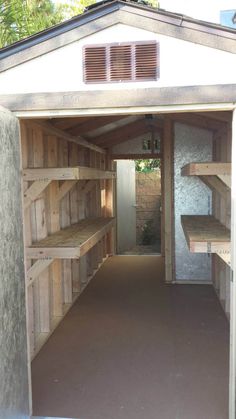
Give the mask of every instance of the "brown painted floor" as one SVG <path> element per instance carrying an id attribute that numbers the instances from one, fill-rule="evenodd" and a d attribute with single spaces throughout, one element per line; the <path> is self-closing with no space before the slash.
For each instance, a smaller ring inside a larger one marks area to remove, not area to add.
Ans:
<path id="1" fill-rule="evenodd" d="M 35 359 L 32 366 L 34 415 L 66 417 L 85 419 L 227 419 L 228 377 L 228 323 L 211 286 L 199 286 L 183 285 L 167 286 L 163 284 L 162 258 L 153 256 L 118 256 L 110 259 L 105 263 L 61 324 Z"/>

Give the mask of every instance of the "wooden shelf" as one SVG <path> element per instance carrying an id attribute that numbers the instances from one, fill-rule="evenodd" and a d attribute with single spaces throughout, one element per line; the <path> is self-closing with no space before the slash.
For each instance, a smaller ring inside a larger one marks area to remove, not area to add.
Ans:
<path id="1" fill-rule="evenodd" d="M 231 163 L 217 162 L 206 162 L 202 163 L 198 162 L 193 162 L 195 163 L 190 163 L 183 167 L 181 171 L 182 176 L 194 176 L 207 177 L 215 176 L 219 179 L 229 188 L 231 187 Z"/>
<path id="2" fill-rule="evenodd" d="M 115 224 L 114 218 L 97 218 L 95 219 L 86 219 L 65 229 L 61 230 L 42 240 L 33 244 L 27 248 L 27 258 L 32 259 L 78 259 L 89 251 L 95 244 L 99 242 L 106 233 L 108 233 Z"/>
<path id="3" fill-rule="evenodd" d="M 185 215 L 181 217 L 182 225 L 188 245 L 190 252 L 197 253 L 215 253 L 219 255 L 227 264 L 230 264 L 230 245 L 231 247 L 230 231 L 222 224 L 212 216 L 207 216 L 203 215 L 197 216 L 191 216 Z"/>
<path id="4" fill-rule="evenodd" d="M 44 182 L 56 180 L 84 180 L 107 179 L 111 179 L 115 178 L 116 174 L 114 171 L 106 171 L 98 169 L 79 166 L 74 167 L 56 168 L 31 168 L 23 170 L 23 181 L 42 181 Z"/>

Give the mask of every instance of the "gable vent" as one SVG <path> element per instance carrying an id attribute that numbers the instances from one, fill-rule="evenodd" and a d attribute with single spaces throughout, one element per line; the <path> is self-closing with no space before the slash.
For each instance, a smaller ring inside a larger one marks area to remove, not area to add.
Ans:
<path id="1" fill-rule="evenodd" d="M 85 46 L 83 50 L 84 82 L 87 83 L 107 83 L 111 82 L 144 81 L 157 80 L 160 75 L 159 50 L 159 43 L 152 41 L 147 42 L 111 44 Z"/>

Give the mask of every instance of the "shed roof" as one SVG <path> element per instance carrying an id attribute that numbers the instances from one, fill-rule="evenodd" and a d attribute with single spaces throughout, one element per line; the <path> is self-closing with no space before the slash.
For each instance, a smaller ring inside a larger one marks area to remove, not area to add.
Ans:
<path id="1" fill-rule="evenodd" d="M 0 50 L 0 71 L 3 71 L 36 57 L 66 45 L 84 37 L 113 25 L 117 23 L 121 23 L 177 38 L 233 53 L 236 53 L 236 30 L 213 23 L 206 22 L 183 15 L 152 7 L 134 0 L 104 0 L 86 9 L 84 13 L 75 17 L 6 47 Z"/>

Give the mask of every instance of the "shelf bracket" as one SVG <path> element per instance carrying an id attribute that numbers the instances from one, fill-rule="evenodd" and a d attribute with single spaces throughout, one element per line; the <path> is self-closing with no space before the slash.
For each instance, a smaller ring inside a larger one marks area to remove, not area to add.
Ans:
<path id="1" fill-rule="evenodd" d="M 50 266 L 50 264 L 55 260 L 53 259 L 46 259 L 44 260 L 38 260 L 31 266 L 27 272 L 27 286 L 28 286 L 32 285 L 34 281 L 46 268 Z"/>
<path id="2" fill-rule="evenodd" d="M 96 185 L 96 181 L 94 180 L 90 180 L 86 182 L 85 186 L 82 186 L 81 191 L 83 195 L 85 195 L 91 191 Z"/>
<path id="3" fill-rule="evenodd" d="M 51 180 L 37 180 L 39 181 L 34 181 L 30 187 L 24 192 L 24 209 L 26 210 L 31 204 L 46 188 L 49 184 L 50 184 Z"/>
<path id="4" fill-rule="evenodd" d="M 68 193 L 69 193 L 72 188 L 76 185 L 78 181 L 74 180 L 66 180 L 68 181 L 64 181 L 60 187 L 59 190 L 57 197 L 57 198 L 59 201 Z"/>
<path id="5" fill-rule="evenodd" d="M 231 254 L 229 253 L 225 254 L 227 253 L 219 253 L 221 252 L 217 253 L 219 252 L 215 253 L 230 267 L 231 267 Z"/>
<path id="6" fill-rule="evenodd" d="M 222 198 L 226 200 L 227 198 L 228 187 L 216 176 L 199 176 L 199 177 L 203 183 L 204 183 L 211 189 L 213 189 L 219 193 L 222 197 Z"/>
<path id="7" fill-rule="evenodd" d="M 231 175 L 220 175 L 219 173 L 218 177 L 227 187 L 231 189 Z"/>

